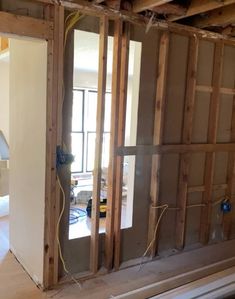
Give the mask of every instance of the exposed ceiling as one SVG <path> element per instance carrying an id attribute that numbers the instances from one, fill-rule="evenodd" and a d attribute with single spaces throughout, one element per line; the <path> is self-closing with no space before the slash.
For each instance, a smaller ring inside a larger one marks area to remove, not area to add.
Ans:
<path id="1" fill-rule="evenodd" d="M 119 10 L 119 9 L 126 10 L 148 16 L 157 19 L 175 22 L 209 30 L 221 33 L 230 36 L 235 36 L 235 0 L 95 0 L 95 2 Z"/>

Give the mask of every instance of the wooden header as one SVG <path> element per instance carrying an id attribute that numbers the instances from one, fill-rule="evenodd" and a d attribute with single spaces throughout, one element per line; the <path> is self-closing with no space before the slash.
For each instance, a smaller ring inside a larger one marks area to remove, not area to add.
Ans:
<path id="1" fill-rule="evenodd" d="M 78 10 L 87 15 L 99 17 L 103 15 L 107 16 L 111 19 L 116 19 L 120 18 L 124 21 L 127 21 L 137 25 L 147 26 L 149 22 L 149 18 L 147 18 L 139 14 L 131 12 L 124 10 L 119 11 L 111 8 L 82 0 L 71 1 L 65 0 L 60 0 L 60 4 L 67 9 L 74 10 Z M 219 40 L 223 40 L 229 44 L 235 45 L 235 40 L 224 36 L 218 33 L 208 31 L 192 27 L 170 22 L 164 21 L 154 21 L 153 27 L 156 27 L 162 30 L 169 30 L 173 32 L 178 33 L 182 35 L 197 35 L 201 38 L 215 40 L 213 41 Z"/>
<path id="2" fill-rule="evenodd" d="M 147 26 L 149 22 L 149 18 L 143 16 L 143 15 L 125 10 L 117 10 L 113 8 L 101 5 L 96 1 L 96 3 L 89 2 L 84 0 L 34 0 L 40 3 L 47 4 L 58 4 L 69 10 L 77 10 L 86 15 L 94 16 L 99 17 L 106 15 L 110 19 L 121 19 L 137 25 Z M 196 34 L 199 38 L 207 39 L 216 41 L 217 40 L 222 40 L 226 43 L 231 45 L 235 45 L 235 39 L 227 37 L 221 34 L 180 24 L 168 21 L 160 20 L 154 22 L 153 27 L 156 27 L 162 30 L 169 30 L 176 33 L 183 35 L 189 35 L 191 36 Z M 227 0 L 226 4 L 231 2 L 233 0 Z M 166 2 L 170 2 L 167 0 L 160 0 Z M 147 1 L 151 4 L 152 1 Z"/>
<path id="3" fill-rule="evenodd" d="M 18 35 L 23 36 L 43 39 L 48 40 L 52 40 L 53 38 L 53 23 L 49 21 L 42 20 L 30 17 L 18 15 L 13 14 L 5 12 L 0 12 L 0 33 Z"/>
<path id="4" fill-rule="evenodd" d="M 220 143 L 218 144 L 181 144 L 159 145 L 141 145 L 135 146 L 119 147 L 117 150 L 117 155 L 121 156 L 140 155 L 144 155 L 167 154 L 175 153 L 200 152 L 231 152 L 235 151 L 235 143 Z"/>

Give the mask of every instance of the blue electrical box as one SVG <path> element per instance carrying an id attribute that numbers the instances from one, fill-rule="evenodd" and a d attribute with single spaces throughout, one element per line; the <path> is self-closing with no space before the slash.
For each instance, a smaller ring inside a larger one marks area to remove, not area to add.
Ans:
<path id="1" fill-rule="evenodd" d="M 230 200 L 226 200 L 225 198 L 225 200 L 221 202 L 221 211 L 224 213 L 229 213 L 230 212 L 232 207 L 230 202 L 228 201 Z"/>

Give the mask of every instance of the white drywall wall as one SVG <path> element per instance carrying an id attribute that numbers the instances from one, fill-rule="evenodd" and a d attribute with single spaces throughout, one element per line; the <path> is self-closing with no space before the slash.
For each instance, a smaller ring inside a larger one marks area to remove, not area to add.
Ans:
<path id="1" fill-rule="evenodd" d="M 35 282 L 42 285 L 43 277 L 43 255 L 44 221 L 45 183 L 46 129 L 46 83 L 47 61 L 47 45 L 45 41 L 29 40 L 14 40 L 13 38 L 10 42 L 10 150 L 10 248 L 28 272 Z"/>
<path id="2" fill-rule="evenodd" d="M 1 60 L 1 57 L 0 59 L 0 108 L 0 129 L 3 133 L 9 145 L 9 62 L 7 61 Z"/>

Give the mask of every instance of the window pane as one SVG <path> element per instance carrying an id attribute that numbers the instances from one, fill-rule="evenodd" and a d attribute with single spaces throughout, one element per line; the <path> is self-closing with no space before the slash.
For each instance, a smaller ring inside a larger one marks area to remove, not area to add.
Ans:
<path id="1" fill-rule="evenodd" d="M 87 103 L 86 101 L 87 106 L 86 113 L 86 123 L 87 131 L 96 131 L 96 121 L 97 103 L 97 92 L 89 91 L 88 96 Z"/>
<path id="2" fill-rule="evenodd" d="M 105 104 L 105 113 L 104 130 L 106 132 L 110 132 L 111 118 L 111 93 L 106 93 Z"/>
<path id="3" fill-rule="evenodd" d="M 87 137 L 88 142 L 87 147 L 87 163 L 86 170 L 89 171 L 93 171 L 94 166 L 95 154 L 95 143 L 96 133 L 88 133 L 88 139 Z M 103 136 L 103 142 L 102 161 L 102 167 L 106 167 L 107 168 L 109 164 L 109 149 L 110 137 L 110 133 L 104 133 Z"/>
<path id="4" fill-rule="evenodd" d="M 71 134 L 72 144 L 72 153 L 75 157 L 75 161 L 72 163 L 71 167 L 71 171 L 74 172 L 82 172 L 83 168 L 83 162 L 82 164 L 83 156 L 83 133 L 73 133 Z"/>
<path id="5" fill-rule="evenodd" d="M 78 90 L 74 90 L 73 93 L 73 98 L 72 123 L 72 131 L 82 131 L 83 129 L 83 91 Z"/>
<path id="6" fill-rule="evenodd" d="M 86 171 L 93 171 L 94 166 L 95 154 L 95 143 L 96 133 L 88 133 L 87 136 L 87 160 Z"/>

